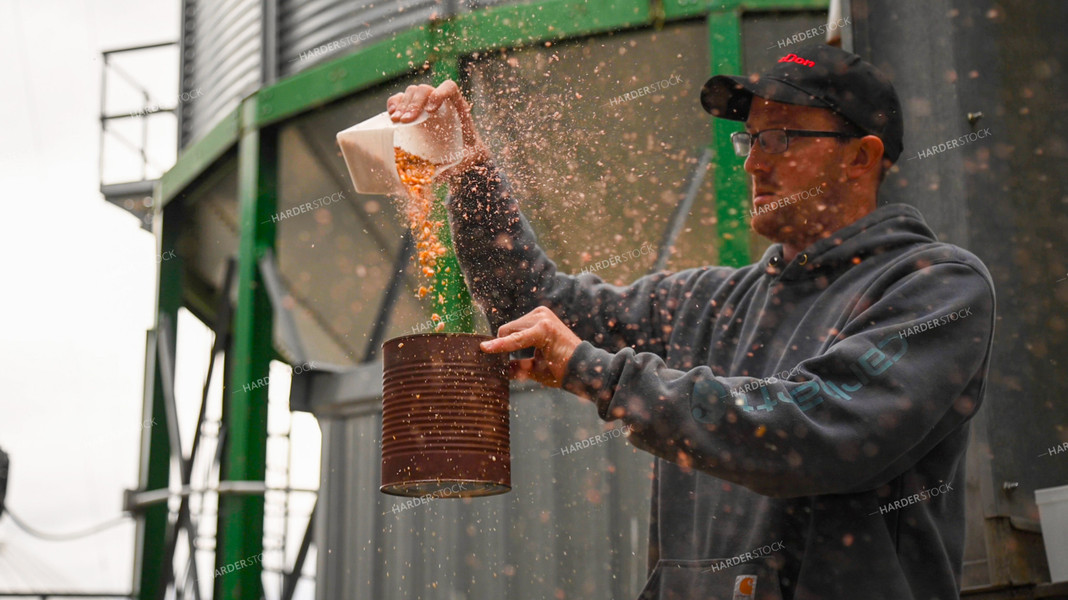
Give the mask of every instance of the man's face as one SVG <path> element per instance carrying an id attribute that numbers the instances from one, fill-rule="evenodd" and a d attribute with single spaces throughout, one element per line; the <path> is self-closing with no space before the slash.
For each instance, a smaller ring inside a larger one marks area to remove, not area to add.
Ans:
<path id="1" fill-rule="evenodd" d="M 811 138 L 789 137 L 787 152 L 775 154 L 765 152 L 755 138 L 744 168 L 752 177 L 753 209 L 752 226 L 755 231 L 768 239 L 801 249 L 859 218 L 847 191 L 843 160 L 847 153 L 848 145 L 835 138 Z M 754 97 L 745 129 L 752 134 L 769 129 L 785 129 L 819 131 L 842 131 L 831 110 L 814 107 L 791 105 Z"/>

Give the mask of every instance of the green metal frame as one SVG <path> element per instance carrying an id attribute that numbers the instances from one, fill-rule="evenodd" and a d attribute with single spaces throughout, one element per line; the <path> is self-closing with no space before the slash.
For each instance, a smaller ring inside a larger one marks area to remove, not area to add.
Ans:
<path id="1" fill-rule="evenodd" d="M 244 131 L 240 140 L 238 156 L 238 193 L 241 237 L 238 270 L 238 299 L 233 321 L 234 339 L 226 362 L 230 384 L 224 393 L 223 426 L 227 432 L 221 464 L 221 480 L 264 481 L 266 468 L 268 384 L 257 385 L 268 376 L 272 350 L 273 312 L 258 260 L 275 246 L 276 228 L 271 216 L 277 209 L 278 140 L 276 126 Z M 240 567 L 215 579 L 215 598 L 262 598 L 262 540 L 265 497 L 258 495 L 220 495 L 217 527 L 216 568 Z M 242 104 L 247 113 L 255 113 L 257 102 Z"/>
<path id="2" fill-rule="evenodd" d="M 277 124 L 424 68 L 435 83 L 458 76 L 460 58 L 477 51 L 525 46 L 635 28 L 659 26 L 672 21 L 705 17 L 709 30 L 710 72 L 741 73 L 741 20 L 744 12 L 758 11 L 826 9 L 829 0 L 548 0 L 526 4 L 501 6 L 462 14 L 408 31 L 293 76 L 248 96 L 207 134 L 186 148 L 174 167 L 162 176 L 157 192 L 157 218 L 163 216 L 159 236 L 168 248 L 177 236 L 174 216 L 190 187 L 223 156 L 236 148 L 239 157 L 240 247 L 240 292 L 234 321 L 235 335 L 227 359 L 228 379 L 235 385 L 225 391 L 224 424 L 229 434 L 222 467 L 224 479 L 263 480 L 265 468 L 267 385 L 245 392 L 240 386 L 267 376 L 270 359 L 276 355 L 271 347 L 272 311 L 256 265 L 261 254 L 275 245 L 275 228 L 269 217 L 277 205 Z M 743 161 L 733 153 L 728 136 L 742 125 L 715 120 L 712 127 L 713 179 L 717 202 L 720 264 L 738 266 L 749 263 L 747 182 L 742 171 Z M 221 497 L 220 502 L 216 566 L 221 567 L 262 553 L 263 497 Z M 151 508 L 139 525 L 136 584 L 141 599 L 159 577 L 167 509 Z M 166 488 L 170 466 L 165 428 L 148 428 L 143 441 L 142 489 Z M 258 600 L 262 594 L 259 562 L 217 579 L 215 598 Z M 183 295 L 180 260 L 162 262 L 157 311 L 175 316 Z M 448 289 L 464 291 L 435 308 L 442 314 L 462 314 L 470 302 L 453 255 L 445 263 L 449 267 Z M 163 417 L 159 376 L 152 372 L 151 402 L 146 401 L 145 417 Z M 448 330 L 470 331 L 470 317 L 447 324 Z"/>
<path id="3" fill-rule="evenodd" d="M 142 429 L 139 477 L 139 490 L 167 489 L 169 485 L 171 463 L 170 444 L 163 387 L 174 382 L 164 382 L 159 364 L 158 339 L 157 333 L 161 318 L 168 318 L 171 323 L 177 323 L 183 288 L 183 258 L 179 255 L 175 259 L 159 262 L 159 275 L 157 281 L 157 303 L 154 329 L 149 331 L 146 345 L 144 419 L 153 425 Z M 168 517 L 168 508 L 165 502 L 145 508 L 141 519 L 137 521 L 133 590 L 134 597 L 145 599 L 155 597 L 163 575 Z M 181 214 L 183 206 L 177 203 L 156 213 L 154 221 L 156 230 L 158 254 L 167 248 L 175 248 L 183 220 Z M 168 339 L 170 355 L 175 356 L 177 334 Z"/>

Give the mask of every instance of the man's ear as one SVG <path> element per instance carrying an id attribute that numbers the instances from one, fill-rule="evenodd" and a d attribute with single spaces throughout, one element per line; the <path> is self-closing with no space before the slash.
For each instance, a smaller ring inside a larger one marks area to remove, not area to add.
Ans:
<path id="1" fill-rule="evenodd" d="M 867 135 L 859 140 L 854 153 L 848 157 L 850 159 L 845 169 L 849 179 L 857 179 L 869 172 L 873 172 L 878 176 L 882 163 L 884 152 L 884 146 L 881 139 L 873 135 Z"/>

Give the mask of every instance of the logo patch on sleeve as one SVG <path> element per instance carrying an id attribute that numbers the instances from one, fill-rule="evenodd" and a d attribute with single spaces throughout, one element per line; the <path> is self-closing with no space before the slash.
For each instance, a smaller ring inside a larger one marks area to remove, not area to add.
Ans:
<path id="1" fill-rule="evenodd" d="M 732 600 L 753 600 L 755 597 L 755 592 L 757 580 L 757 576 L 753 575 L 742 575 L 736 577 L 733 593 Z"/>

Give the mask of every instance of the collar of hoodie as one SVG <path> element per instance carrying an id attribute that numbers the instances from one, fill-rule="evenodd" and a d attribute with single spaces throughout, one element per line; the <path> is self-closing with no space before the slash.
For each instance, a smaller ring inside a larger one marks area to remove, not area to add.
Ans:
<path id="1" fill-rule="evenodd" d="M 767 249 L 760 263 L 766 276 L 784 280 L 800 280 L 835 274 L 859 264 L 871 255 L 886 251 L 900 245 L 939 241 L 927 225 L 918 209 L 907 204 L 895 203 L 882 206 L 858 220 L 838 230 L 831 235 L 808 246 L 787 264 L 783 256 L 783 244 L 775 243 Z"/>

